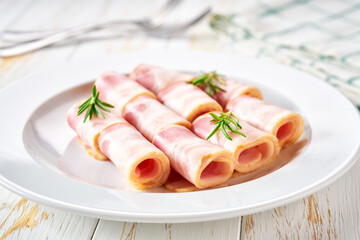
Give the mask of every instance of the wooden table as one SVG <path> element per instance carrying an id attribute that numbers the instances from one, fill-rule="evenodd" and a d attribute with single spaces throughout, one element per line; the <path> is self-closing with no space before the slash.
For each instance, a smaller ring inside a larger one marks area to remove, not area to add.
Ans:
<path id="1" fill-rule="evenodd" d="M 338 180 L 319 192 L 290 204 L 274 209 L 259 213 L 226 220 L 184 224 L 149 224 L 111 221 L 95 218 L 86 217 L 40 205 L 20 197 L 0 187 L 0 239 L 163 239 L 329 239 L 360 239 L 360 161 L 352 169 Z M 20 56 L 0 59 L 0 83 L 1 87 L 22 77 L 50 66 L 70 61 L 79 61 L 100 56 L 128 51 L 137 51 L 145 49 L 178 49 L 216 51 L 234 51 L 231 45 L 225 43 L 208 28 L 206 20 L 192 29 L 183 37 L 162 39 L 138 35 L 116 35 L 94 34 L 67 41 L 47 49 Z M 51 29 L 77 25 L 88 22 L 119 18 L 139 17 L 158 8 L 165 1 L 134 1 L 130 2 L 110 0 L 96 1 L 82 1 L 64 0 L 60 1 L 30 0 L 19 0 L 7 1 L 0 1 L 0 29 Z M 219 12 L 237 11 L 241 4 L 234 0 L 230 1 L 215 1 L 214 8 Z M 192 6 L 205 6 L 207 1 L 193 1 Z"/>

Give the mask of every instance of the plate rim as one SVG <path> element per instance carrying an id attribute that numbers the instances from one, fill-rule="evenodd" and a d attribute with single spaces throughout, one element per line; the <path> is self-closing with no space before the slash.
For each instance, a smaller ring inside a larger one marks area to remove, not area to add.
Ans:
<path id="1" fill-rule="evenodd" d="M 0 185 L 17 194 L 26 198 L 40 203 L 49 206 L 73 212 L 79 213 L 83 215 L 97 217 L 101 216 L 102 218 L 114 220 L 119 220 L 157 223 L 170 222 L 188 222 L 209 220 L 222 219 L 237 216 L 240 214 L 250 214 L 286 204 L 307 196 L 315 192 L 338 179 L 354 165 L 360 156 L 360 144 L 353 155 L 348 157 L 347 164 L 343 165 L 340 170 L 334 171 L 330 174 L 328 174 L 326 179 L 322 179 L 308 186 L 289 196 L 278 197 L 281 199 L 268 203 L 264 203 L 252 206 L 246 210 L 241 210 L 233 212 L 231 209 L 225 211 L 223 210 L 201 213 L 184 213 L 170 216 L 172 218 L 165 214 L 154 214 L 132 213 L 130 215 L 102 209 L 95 209 L 83 206 L 75 205 L 69 203 L 63 202 L 35 193 L 12 182 L 0 175 Z M 20 85 L 29 78 L 39 75 L 40 73 L 49 72 L 51 68 L 45 69 L 47 70 L 35 72 L 16 81 L 6 85 L 4 88 L 0 89 L 0 93 L 7 91 L 15 86 Z M 224 53 L 213 53 L 198 51 L 189 51 L 185 54 L 205 54 L 215 55 Z M 339 95 L 354 107 L 354 111 L 358 112 L 349 99 L 339 92 L 335 91 L 341 94 Z M 316 80 L 316 78 L 308 74 L 286 66 L 282 66 L 302 74 L 306 74 Z M 65 64 L 54 66 L 56 68 L 62 68 L 70 63 L 65 63 Z M 334 87 L 322 82 L 320 83 L 324 86 L 332 88 Z M 255 59 L 258 61 L 265 62 L 267 61 Z M 180 193 L 172 193 L 176 195 Z M 81 81 L 78 85 L 82 84 Z M 84 62 L 79 63 L 83 64 Z"/>

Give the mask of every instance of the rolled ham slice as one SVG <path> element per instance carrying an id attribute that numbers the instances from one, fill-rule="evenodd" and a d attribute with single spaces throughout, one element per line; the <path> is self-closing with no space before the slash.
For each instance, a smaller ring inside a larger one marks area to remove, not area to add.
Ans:
<path id="1" fill-rule="evenodd" d="M 161 91 L 174 83 L 179 82 L 184 82 L 192 80 L 192 79 L 197 76 L 177 71 L 167 69 L 157 66 L 146 64 L 139 64 L 132 72 L 130 75 L 130 78 L 138 82 L 146 88 L 157 95 Z M 228 79 L 223 79 L 226 81 L 226 85 L 219 83 L 217 84 L 227 92 L 221 91 L 213 97 L 221 106 L 225 108 L 227 103 L 233 99 L 239 96 L 246 95 L 258 98 L 263 99 L 261 91 L 257 88 L 240 82 Z"/>
<path id="2" fill-rule="evenodd" d="M 117 116 L 122 116 L 125 107 L 127 103 L 139 96 L 143 96 L 144 95 L 156 98 L 154 94 L 136 82 L 130 79 L 125 76 L 112 71 L 106 72 L 99 76 L 95 82 L 98 91 L 100 92 L 99 97 L 102 100 L 111 104 L 116 107 L 112 110 Z"/>
<path id="3" fill-rule="evenodd" d="M 170 174 L 166 182 L 165 181 L 164 187 L 173 192 L 191 192 L 201 190 L 194 185 L 188 181 L 174 170 L 171 170 Z"/>
<path id="4" fill-rule="evenodd" d="M 179 82 L 173 84 L 159 92 L 158 97 L 165 105 L 173 110 L 190 122 L 196 118 L 204 113 L 212 111 L 222 111 L 222 107 L 215 100 L 210 97 L 200 89 L 190 84 L 183 82 Z"/>
<path id="5" fill-rule="evenodd" d="M 240 96 L 231 101 L 227 106 L 227 110 L 231 110 L 237 117 L 246 121 L 257 128 L 276 136 L 278 140 L 281 147 L 294 143 L 301 135 L 303 131 L 304 122 L 302 117 L 298 114 L 290 111 L 286 109 L 268 103 L 253 97 L 245 96 Z"/>
<path id="6" fill-rule="evenodd" d="M 125 108 L 124 114 L 124 118 L 137 129 L 151 142 L 155 134 L 165 127 L 172 125 L 181 125 L 190 128 L 192 124 L 186 120 L 182 117 L 165 106 L 158 101 L 150 97 L 146 96 L 140 96 L 128 103 Z"/>
<path id="7" fill-rule="evenodd" d="M 227 139 L 220 130 L 211 137 L 209 141 L 222 147 L 230 151 L 231 152 L 235 170 L 244 173 L 256 170 L 273 162 L 279 154 L 280 148 L 278 144 L 278 140 L 272 135 L 260 130 L 241 120 L 238 121 L 242 127 L 241 132 L 243 132 L 246 137 L 241 136 L 235 133 L 228 131 L 229 136 L 233 139 L 231 141 Z M 215 125 L 210 122 L 213 118 L 210 114 L 204 114 L 196 119 L 193 123 L 192 129 L 195 134 L 201 138 L 206 139 L 208 135 L 212 132 L 215 127 Z"/>
<path id="8" fill-rule="evenodd" d="M 83 120 L 85 116 L 86 112 L 85 110 L 79 117 L 77 114 L 79 107 L 85 100 L 83 100 L 76 103 L 68 110 L 67 115 L 67 121 L 69 126 L 78 134 L 80 143 L 84 146 L 88 153 L 94 157 L 99 160 L 106 160 L 107 158 L 101 151 L 98 145 L 97 139 L 101 132 L 106 128 L 114 124 L 121 123 L 127 122 L 122 118 L 120 118 L 111 113 L 104 111 L 103 112 L 105 119 L 101 117 L 94 117 L 90 120 L 88 119 L 84 124 Z"/>
<path id="9" fill-rule="evenodd" d="M 173 169 L 198 188 L 204 188 L 214 186 L 225 182 L 231 177 L 233 170 L 233 165 L 232 156 L 229 151 L 209 142 L 199 138 L 188 129 L 182 126 L 174 125 L 165 128 L 155 135 L 153 143 L 169 157 L 170 163 Z"/>
<path id="10" fill-rule="evenodd" d="M 195 76 L 188 74 L 171 70 L 165 69 L 161 67 L 145 64 L 140 64 L 134 69 L 130 75 L 130 78 L 138 82 L 153 93 L 158 94 L 162 90 L 168 86 L 176 82 L 185 82 L 190 80 Z"/>
<path id="11" fill-rule="evenodd" d="M 170 171 L 170 165 L 167 156 L 147 140 L 132 126 L 122 118 L 117 116 L 113 113 L 103 112 L 105 119 L 101 117 L 95 117 L 83 123 L 85 112 L 77 116 L 78 107 L 81 105 L 81 101 L 71 107 L 67 114 L 67 121 L 70 126 L 78 135 L 86 146 L 86 149 L 94 156 L 105 156 L 101 160 L 110 159 L 120 171 L 125 178 L 137 189 L 144 189 L 156 187 L 162 185 L 166 180 Z"/>
<path id="12" fill-rule="evenodd" d="M 212 97 L 224 108 L 226 108 L 226 105 L 232 100 L 239 96 L 241 96 L 245 95 L 257 98 L 262 100 L 263 98 L 261 91 L 257 88 L 237 81 L 226 79 L 224 79 L 226 83 L 226 85 L 222 84 L 218 82 L 218 84 L 221 88 L 225 90 L 226 91 L 220 91 Z"/>
<path id="13" fill-rule="evenodd" d="M 126 123 L 110 126 L 101 132 L 98 140 L 100 149 L 116 166 L 129 182 L 137 189 L 143 190 L 156 187 L 164 184 L 168 177 L 170 172 L 170 167 L 169 160 L 166 155 L 143 137 L 134 127 Z"/>

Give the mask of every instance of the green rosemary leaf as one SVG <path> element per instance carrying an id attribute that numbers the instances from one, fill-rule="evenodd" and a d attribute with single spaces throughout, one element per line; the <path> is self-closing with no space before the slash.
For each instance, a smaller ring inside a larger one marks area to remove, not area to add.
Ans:
<path id="1" fill-rule="evenodd" d="M 219 116 L 214 113 L 208 113 L 214 118 L 209 121 L 214 125 L 217 125 L 207 138 L 208 139 L 213 135 L 221 128 L 221 130 L 224 135 L 227 139 L 232 140 L 232 139 L 229 135 L 226 129 L 227 129 L 232 132 L 240 135 L 244 137 L 247 137 L 237 129 L 242 128 L 236 119 L 239 119 L 230 111 L 226 113 L 219 113 Z M 230 125 L 233 124 L 233 126 Z"/>
<path id="2" fill-rule="evenodd" d="M 223 80 L 222 76 L 217 74 L 216 77 L 216 78 L 221 84 L 226 85 L 226 83 L 224 79 Z"/>
<path id="3" fill-rule="evenodd" d="M 231 127 L 230 124 L 226 123 L 224 123 L 225 127 L 227 128 L 231 131 L 237 131 Z"/>
<path id="4" fill-rule="evenodd" d="M 191 83 L 196 85 L 205 83 L 205 81 L 207 78 L 207 76 L 205 75 L 201 75 L 203 76 L 197 77 L 195 78 L 187 82 L 187 83 Z"/>
<path id="5" fill-rule="evenodd" d="M 91 108 L 89 108 L 86 113 L 84 119 L 83 123 L 84 121 L 84 124 L 87 119 L 89 117 Z"/>
<path id="6" fill-rule="evenodd" d="M 226 118 L 225 118 L 221 120 L 223 121 L 223 122 L 227 124 L 230 124 L 230 121 Z"/>
<path id="7" fill-rule="evenodd" d="M 226 138 L 232 141 L 232 139 L 228 134 L 226 131 L 225 127 L 224 129 L 224 124 L 223 121 L 220 125 L 222 131 Z"/>
<path id="8" fill-rule="evenodd" d="M 91 104 L 87 104 L 87 105 L 82 106 L 84 107 L 79 107 L 79 110 L 77 114 L 78 116 L 84 112 L 89 106 Z"/>
<path id="9" fill-rule="evenodd" d="M 214 91 L 212 87 L 209 85 L 206 86 L 206 93 L 207 91 L 208 95 L 213 96 L 214 95 Z"/>
<path id="10" fill-rule="evenodd" d="M 226 92 L 226 90 L 216 85 L 217 86 L 214 86 L 216 90 L 217 91 L 221 91 Z"/>
<path id="11" fill-rule="evenodd" d="M 92 98 L 93 97 L 91 97 L 87 99 L 84 103 L 79 106 L 79 108 L 81 108 L 86 105 L 90 104 L 90 102 Z"/>
<path id="12" fill-rule="evenodd" d="M 244 137 L 246 137 L 245 134 L 244 134 L 236 129 L 233 129 L 230 124 L 225 124 L 226 127 L 231 131 L 240 135 Z"/>
<path id="13" fill-rule="evenodd" d="M 245 137 L 247 136 L 243 133 L 237 130 L 233 131 L 233 132 L 238 134 L 244 137 Z"/>
<path id="14" fill-rule="evenodd" d="M 234 118 L 237 120 L 235 121 L 239 121 L 238 117 L 230 111 L 229 110 L 229 115 Z"/>
<path id="15" fill-rule="evenodd" d="M 96 95 L 96 85 L 93 85 L 92 92 L 92 96 L 95 97 Z"/>
<path id="16" fill-rule="evenodd" d="M 206 82 L 203 80 L 197 80 L 199 81 L 194 81 L 193 83 L 195 86 L 202 85 Z"/>
<path id="17" fill-rule="evenodd" d="M 235 120 L 231 118 L 228 118 L 228 120 L 232 123 L 233 123 L 237 130 L 238 129 L 240 129 L 238 128 L 242 129 L 241 125 Z"/>
<path id="18" fill-rule="evenodd" d="M 110 104 L 100 100 L 99 98 L 98 101 L 99 102 L 103 105 L 107 107 L 114 108 L 114 106 Z"/>
<path id="19" fill-rule="evenodd" d="M 92 118 L 93 112 L 93 107 L 92 105 L 89 109 L 89 120 L 93 119 Z"/>
<path id="20" fill-rule="evenodd" d="M 220 116 L 219 118 L 215 113 L 210 113 L 212 112 L 208 113 L 216 120 L 222 120 Z"/>
<path id="21" fill-rule="evenodd" d="M 83 123 L 84 122 L 85 123 L 87 119 L 91 120 L 93 116 L 98 117 L 99 115 L 104 118 L 105 118 L 104 114 L 101 112 L 101 108 L 102 109 L 108 112 L 110 112 L 111 111 L 107 108 L 114 108 L 114 106 L 110 104 L 100 100 L 99 97 L 100 92 L 97 92 L 95 84 L 92 89 L 92 96 L 79 106 L 78 111 L 78 115 L 82 114 L 86 109 L 88 109 L 85 115 Z"/>
<path id="22" fill-rule="evenodd" d="M 105 118 L 105 117 L 97 105 L 94 105 L 96 112 L 97 113 L 102 117 Z M 97 115 L 97 114 L 96 113 L 96 115 Z"/>
<path id="23" fill-rule="evenodd" d="M 97 105 L 102 109 L 108 112 L 110 112 L 110 111 L 107 107 L 102 104 L 104 103 L 97 102 Z"/>
<path id="24" fill-rule="evenodd" d="M 219 86 L 218 87 L 218 83 L 225 85 L 226 85 L 226 83 L 224 79 L 218 74 L 214 71 L 209 73 L 204 73 L 204 74 L 194 78 L 191 80 L 186 82 L 188 83 L 197 86 L 203 85 L 208 95 L 213 96 L 219 92 L 220 91 L 225 91 L 224 89 Z"/>
<path id="25" fill-rule="evenodd" d="M 206 139 L 207 140 L 211 138 L 219 129 L 220 128 L 220 124 L 218 125 L 214 128 L 214 129 L 208 136 Z"/>

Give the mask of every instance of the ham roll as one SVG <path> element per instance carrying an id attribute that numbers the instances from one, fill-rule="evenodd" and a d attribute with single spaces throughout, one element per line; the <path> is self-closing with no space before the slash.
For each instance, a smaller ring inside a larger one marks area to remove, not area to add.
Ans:
<path id="1" fill-rule="evenodd" d="M 169 157 L 170 163 L 173 169 L 198 188 L 204 188 L 214 186 L 226 182 L 231 177 L 233 170 L 233 165 L 232 156 L 229 151 L 209 142 L 199 138 L 188 129 L 182 126 L 174 125 L 165 128 L 155 135 L 153 143 Z"/>
<path id="2" fill-rule="evenodd" d="M 128 103 L 125 108 L 124 115 L 123 115 L 126 120 L 136 128 L 150 141 L 152 141 L 155 134 L 163 128 L 172 125 L 181 125 L 190 128 L 192 124 L 186 120 L 182 117 L 165 106 L 155 99 L 147 96 L 140 96 Z"/>
<path id="3" fill-rule="evenodd" d="M 130 78 L 136 81 L 152 92 L 158 94 L 162 90 L 173 83 L 181 81 L 184 82 L 191 80 L 194 76 L 184 73 L 166 69 L 156 66 L 145 64 L 140 64 L 134 69 L 130 75 Z"/>
<path id="4" fill-rule="evenodd" d="M 242 127 L 241 132 L 243 132 L 246 137 L 241 136 L 235 133 L 229 131 L 228 133 L 232 140 L 232 141 L 227 139 L 220 130 L 211 137 L 209 141 L 222 147 L 230 151 L 231 152 L 235 170 L 244 173 L 256 170 L 273 162 L 278 155 L 280 150 L 277 139 L 272 135 L 256 128 L 245 122 L 240 120 L 239 122 Z M 215 125 L 210 122 L 213 118 L 210 114 L 204 114 L 196 119 L 193 123 L 192 129 L 195 134 L 201 138 L 206 139 L 208 135 L 212 132 L 215 127 Z"/>
<path id="5" fill-rule="evenodd" d="M 164 187 L 173 192 L 191 192 L 201 190 L 191 183 L 185 179 L 179 174 L 176 171 L 172 170 L 171 170 L 170 174 L 166 182 L 165 181 Z"/>
<path id="6" fill-rule="evenodd" d="M 74 129 L 92 155 L 98 156 L 99 155 L 104 156 L 101 160 L 110 159 L 128 181 L 137 189 L 144 189 L 156 187 L 162 185 L 166 180 L 170 172 L 170 167 L 169 160 L 165 154 L 148 141 L 132 126 L 122 118 L 114 115 L 113 113 L 103 112 L 105 119 L 101 117 L 95 117 L 83 123 L 84 116 L 86 111 L 77 117 L 78 108 L 82 103 L 77 103 L 70 108 L 67 115 L 67 121 L 71 128 Z"/>
<path id="7" fill-rule="evenodd" d="M 157 97 L 154 94 L 139 84 L 135 82 L 123 75 L 119 74 L 115 72 L 105 72 L 97 78 L 95 82 L 96 88 L 100 92 L 99 97 L 102 100 L 111 104 L 116 107 L 112 110 L 117 116 L 122 116 L 125 107 L 127 103 L 139 96 L 146 95 L 155 98 Z"/>
<path id="8" fill-rule="evenodd" d="M 226 79 L 224 79 L 226 83 L 226 85 L 222 84 L 218 82 L 218 84 L 221 88 L 225 90 L 226 91 L 220 91 L 212 97 L 224 108 L 226 108 L 226 105 L 232 100 L 239 96 L 241 96 L 245 95 L 257 98 L 262 100 L 263 98 L 261 91 L 258 88 L 251 86 L 245 84 L 237 81 Z"/>
<path id="9" fill-rule="evenodd" d="M 100 149 L 116 166 L 123 174 L 130 183 L 137 189 L 142 190 L 156 187 L 164 184 L 168 177 L 170 172 L 170 167 L 169 160 L 166 155 L 143 137 L 134 127 L 126 123 L 110 126 L 101 132 L 98 141 Z"/>
<path id="10" fill-rule="evenodd" d="M 98 137 L 103 130 L 108 127 L 114 124 L 121 123 L 127 122 L 122 118 L 120 118 L 111 113 L 104 111 L 103 112 L 105 119 L 98 117 L 93 117 L 90 121 L 89 119 L 85 122 L 83 122 L 86 112 L 85 110 L 79 117 L 77 114 L 79 107 L 85 100 L 83 100 L 74 104 L 68 111 L 67 116 L 67 120 L 68 124 L 78 135 L 80 143 L 84 146 L 88 153 L 94 157 L 99 160 L 107 160 L 107 158 L 101 151 L 98 144 Z"/>
<path id="11" fill-rule="evenodd" d="M 214 111 L 223 111 L 222 107 L 213 99 L 201 90 L 193 85 L 183 82 L 179 82 L 173 84 L 159 92 L 158 96 L 159 100 L 163 102 L 166 106 L 170 108 L 189 121 L 193 121 L 197 117 L 207 112 Z"/>
<path id="12" fill-rule="evenodd" d="M 280 147 L 282 147 L 294 143 L 301 135 L 303 131 L 304 122 L 301 115 L 271 104 L 265 102 L 256 98 L 251 97 L 247 96 L 240 96 L 231 101 L 227 106 L 227 110 L 231 110 L 237 117 L 246 121 L 251 124 L 257 128 L 276 136 L 279 142 Z"/>

